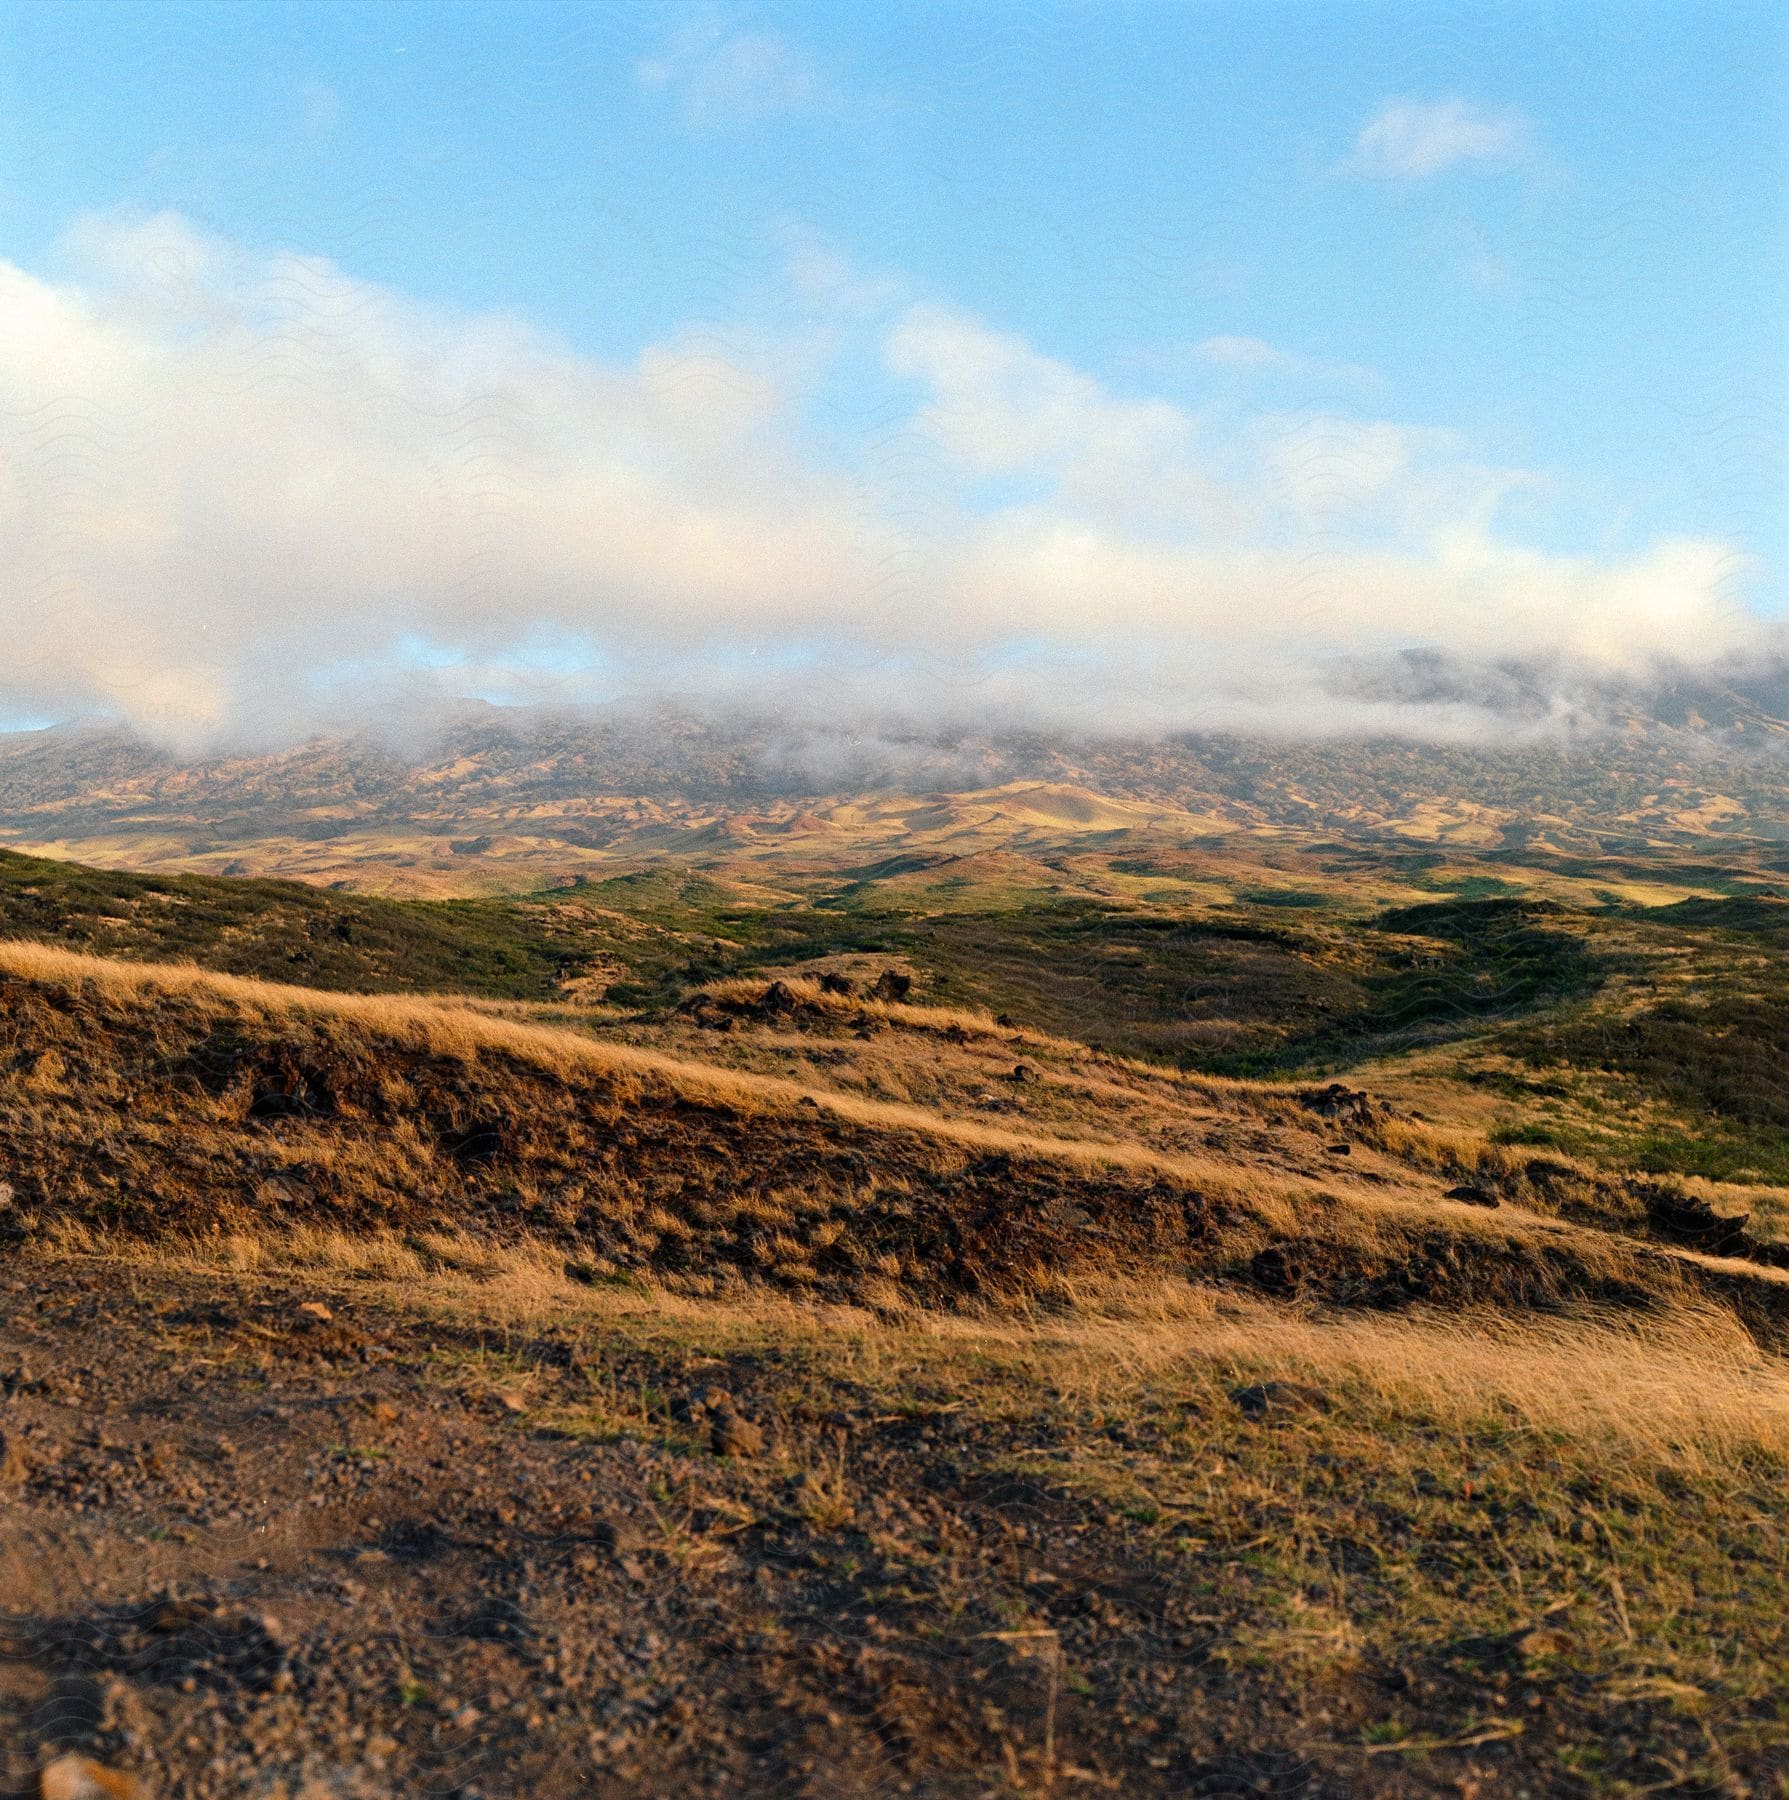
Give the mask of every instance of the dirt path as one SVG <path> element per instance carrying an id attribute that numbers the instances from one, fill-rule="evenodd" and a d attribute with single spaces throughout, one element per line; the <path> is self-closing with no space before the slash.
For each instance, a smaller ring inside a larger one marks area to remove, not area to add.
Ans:
<path id="1" fill-rule="evenodd" d="M 1116 1456 L 1138 1470 L 1183 1468 L 1219 1449 L 1283 1456 L 1302 1420 L 1215 1401 L 1121 1414 L 1052 1402 L 1031 1413 L 914 1390 L 894 1403 L 812 1352 L 606 1334 L 600 1326 L 503 1328 L 280 1280 L 235 1280 L 97 1264 L 17 1264 L 0 1282 L 0 1417 L 6 1485 L 0 1498 L 0 1792 L 31 1795 L 48 1758 L 78 1752 L 160 1796 L 654 1796 L 1331 1795 L 1585 1791 L 1559 1774 L 1556 1738 L 1605 1734 L 1570 1679 L 1539 1676 L 1505 1647 L 1445 1663 L 1356 1652 L 1320 1667 L 1243 1653 L 1267 1616 L 1272 1506 L 1234 1513 L 1236 1542 L 1176 1536 L 1172 1521 L 1048 1474 Z M 1362 1751 L 1388 1708 L 1418 1700 L 1439 1749 L 1419 1756 Z M 1397 1547 L 1394 1514 L 1375 1526 L 1359 1495 L 1341 1509 L 1360 1569 Z M 1668 1742 L 1676 1726 L 1647 1718 L 1644 1743 Z"/>

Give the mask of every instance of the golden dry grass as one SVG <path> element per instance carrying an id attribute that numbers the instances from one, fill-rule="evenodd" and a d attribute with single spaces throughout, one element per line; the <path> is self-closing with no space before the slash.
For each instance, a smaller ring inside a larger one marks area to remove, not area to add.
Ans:
<path id="1" fill-rule="evenodd" d="M 1062 1162 L 1083 1170 L 1110 1168 L 1169 1177 L 1260 1201 L 1320 1186 L 1294 1175 L 1269 1184 L 1216 1159 L 1160 1155 L 1136 1144 L 1055 1136 L 946 1117 L 921 1107 L 871 1099 L 765 1075 L 740 1072 L 507 1016 L 451 1000 L 402 996 L 340 994 L 209 972 L 190 964 L 123 963 L 22 940 L 0 941 L 0 973 L 55 985 L 88 986 L 119 996 L 200 995 L 224 1002 L 246 1015 L 272 1019 L 291 1014 L 347 1021 L 398 1045 L 471 1060 L 483 1051 L 501 1052 L 561 1077 L 581 1070 L 666 1083 L 692 1098 L 747 1110 L 784 1111 L 809 1101 L 855 1124 L 914 1132 L 978 1151 L 1008 1152 Z"/>
<path id="2" fill-rule="evenodd" d="M 1085 1045 L 1029 1027 L 1000 1025 L 990 1013 L 976 1009 L 880 1000 L 868 994 L 846 995 L 828 992 L 814 976 L 792 973 L 778 977 L 796 1001 L 806 1009 L 842 1020 L 865 1017 L 926 1034 L 958 1033 L 970 1038 L 1024 1049 L 1045 1050 L 1067 1055 L 1085 1055 Z M 699 991 L 722 1003 L 744 1007 L 758 1001 L 768 984 L 762 979 L 734 977 L 705 984 Z"/>
<path id="3" fill-rule="evenodd" d="M 1286 1377 L 1337 1387 L 1403 1410 L 1417 1408 L 1443 1426 L 1465 1427 L 1500 1414 L 1512 1429 L 1560 1433 L 1601 1444 L 1620 1442 L 1677 1464 L 1691 1453 L 1714 1462 L 1741 1447 L 1789 1454 L 1789 1365 L 1765 1353 L 1728 1311 L 1690 1303 L 1641 1320 L 1612 1310 L 1587 1308 L 1566 1317 L 1517 1319 L 1482 1308 L 1451 1315 L 1423 1312 L 1400 1316 L 1300 1312 L 1227 1298 L 1221 1303 L 1208 1293 L 1187 1295 L 1188 1317 L 1177 1317 L 1170 1303 L 1160 1319 L 1113 1318 L 1044 1334 L 1081 1354 L 1089 1383 L 1144 1379 L 1196 1356 L 1218 1361 L 1245 1378 Z"/>
<path id="4" fill-rule="evenodd" d="M 1404 1133 L 1401 1163 L 1352 1158 L 1319 1175 L 1298 1164 L 1319 1129 L 1280 1093 L 1263 1091 L 1238 1155 L 1182 1153 L 1139 1142 L 1008 1127 L 685 1058 L 439 1000 L 325 993 L 176 966 L 116 963 L 34 943 L 0 942 L 0 975 L 44 990 L 37 1017 L 58 1022 L 70 1054 L 93 1058 L 96 1032 L 115 1034 L 119 1057 L 148 1059 L 126 1079 L 103 1054 L 84 1080 L 70 1081 L 53 1048 L 11 1075 L 14 1140 L 76 1146 L 62 1189 L 79 1203 L 33 1202 L 30 1230 L 63 1215 L 103 1218 L 120 1204 L 139 1236 L 277 1222 L 282 1212 L 369 1232 L 403 1217 L 414 1231 L 466 1230 L 587 1244 L 599 1274 L 676 1269 L 687 1292 L 718 1291 L 709 1259 L 724 1253 L 735 1276 L 811 1292 L 844 1257 L 858 1298 L 934 1292 L 946 1264 L 957 1287 L 1072 1298 L 1071 1276 L 1181 1267 L 1234 1271 L 1265 1247 L 1285 1247 L 1307 1291 L 1397 1300 L 1446 1294 L 1529 1307 L 1577 1294 L 1645 1294 L 1659 1304 L 1715 1295 L 1777 1338 L 1789 1322 L 1789 1276 L 1572 1224 L 1516 1203 L 1491 1212 L 1442 1198 L 1442 1187 L 1474 1147 Z M 155 1045 L 164 1017 L 185 1050 L 217 1028 L 268 1053 L 351 1062 L 360 1111 L 268 1132 L 240 1116 L 244 1100 L 167 1087 L 145 1106 L 132 1083 L 163 1083 Z M 411 1075 L 455 1108 L 512 1111 L 532 1158 L 487 1175 L 444 1160 L 398 1062 L 430 1059 Z M 287 1206 L 278 1187 L 287 1169 L 326 1199 Z M 91 1080 L 118 1091 L 96 1104 Z"/>
<path id="5" fill-rule="evenodd" d="M 599 1039 L 574 1030 L 532 1023 L 444 999 L 339 994 L 208 972 L 193 965 L 122 963 L 25 941 L 0 941 L 0 973 L 61 985 L 90 985 L 117 995 L 203 995 L 271 1021 L 292 1013 L 352 1022 L 375 1037 L 440 1055 L 473 1059 L 482 1051 L 501 1052 L 561 1077 L 582 1070 L 667 1084 L 692 1098 L 740 1109 L 784 1112 L 808 1102 L 856 1125 L 915 1133 L 977 1152 L 1011 1153 L 1063 1164 L 1083 1173 L 1107 1169 L 1163 1178 L 1246 1203 L 1269 1231 L 1299 1230 L 1302 1209 L 1321 1207 L 1340 1235 L 1351 1231 L 1353 1206 L 1412 1222 L 1430 1215 L 1437 1203 L 1432 1188 L 1354 1190 L 1339 1200 L 1339 1177 L 1322 1180 L 1278 1169 L 1270 1175 L 1218 1157 L 1165 1154 L 1132 1142 L 1090 1137 L 1065 1137 L 945 1116 L 927 1108 L 733 1070 Z M 1490 1216 L 1471 1208 L 1446 1205 L 1452 1229 L 1501 1238 L 1532 1223 L 1514 1210 Z M 1451 1140 L 1433 1164 L 1440 1169 L 1463 1147 Z M 1424 1141 L 1421 1130 L 1405 1128 L 1400 1141 L 1408 1148 Z M 1248 1084 L 1256 1093 L 1271 1093 L 1263 1084 Z"/>
<path id="6" fill-rule="evenodd" d="M 505 1243 L 458 1233 L 398 1234 L 303 1227 L 141 1246 L 65 1221 L 43 1246 L 54 1258 L 137 1264 L 245 1280 L 303 1275 L 325 1293 L 354 1291 L 406 1309 L 485 1319 L 528 1330 L 565 1325 L 699 1336 L 706 1344 L 772 1342 L 820 1354 L 842 1371 L 898 1386 L 904 1367 L 994 1369 L 1069 1406 L 1121 1409 L 1131 1396 L 1201 1371 L 1228 1380 L 1295 1379 L 1338 1394 L 1357 1412 L 1419 1414 L 1440 1430 L 1500 1430 L 1571 1438 L 1593 1459 L 1615 1447 L 1687 1471 L 1719 1469 L 1724 1459 L 1757 1450 L 1789 1458 L 1789 1363 L 1762 1350 L 1729 1311 L 1690 1300 L 1644 1316 L 1585 1306 L 1556 1317 L 1511 1317 L 1486 1307 L 1390 1315 L 1277 1305 L 1172 1279 L 1083 1282 L 1069 1305 L 943 1314 L 903 1306 L 821 1305 L 765 1294 L 740 1303 L 700 1300 L 645 1280 L 591 1285 L 569 1273 L 564 1255 L 529 1239 Z"/>

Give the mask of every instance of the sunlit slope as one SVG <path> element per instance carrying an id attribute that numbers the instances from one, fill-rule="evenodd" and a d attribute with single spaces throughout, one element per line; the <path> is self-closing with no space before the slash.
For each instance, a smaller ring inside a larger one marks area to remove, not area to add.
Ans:
<path id="1" fill-rule="evenodd" d="M 1711 1263 L 1634 1233 L 1573 1224 L 1509 1163 L 1488 1158 L 1481 1177 L 1511 1196 L 1496 1210 L 1446 1197 L 1476 1152 L 1425 1141 L 1421 1132 L 1272 1090 L 1229 1089 L 1215 1138 L 1163 1151 L 1114 1108 L 1123 1133 L 1044 1128 L 1024 1118 L 980 1119 L 666 1054 L 446 1003 L 326 994 L 16 944 L 0 946 L 0 1016 L 10 1048 L 0 1081 L 0 1164 L 13 1191 L 6 1228 L 24 1240 L 69 1229 L 154 1237 L 252 1233 L 301 1224 L 359 1232 L 521 1234 L 550 1243 L 597 1278 L 634 1272 L 702 1294 L 749 1284 L 870 1301 L 1008 1299 L 1109 1278 L 1220 1277 L 1283 1294 L 1360 1301 L 1475 1299 L 1522 1308 L 1568 1300 L 1718 1299 L 1773 1336 L 1789 1290 L 1770 1269 Z M 1076 1080 L 1074 1047 L 1033 1046 Z M 1331 1148 L 1359 1139 L 1359 1162 Z"/>

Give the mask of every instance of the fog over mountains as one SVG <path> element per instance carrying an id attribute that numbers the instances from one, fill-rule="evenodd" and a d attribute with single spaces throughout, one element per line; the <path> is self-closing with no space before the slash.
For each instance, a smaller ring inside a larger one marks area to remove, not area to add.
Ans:
<path id="1" fill-rule="evenodd" d="M 239 872 L 270 867 L 322 877 L 334 868 L 295 860 L 305 847 L 362 843 L 366 854 L 404 861 L 431 843 L 478 857 L 506 843 L 544 870 L 563 854 L 691 854 L 771 840 L 829 855 L 911 836 L 959 850 L 1024 831 L 1033 839 L 1104 832 L 1165 832 L 1178 840 L 1247 829 L 1519 847 L 1535 841 L 1577 851 L 1711 836 L 1789 839 L 1789 729 L 1780 680 L 1682 683 L 1661 695 L 1597 694 L 1594 714 L 1523 719 L 1523 676 L 1506 670 L 1507 732 L 1473 741 L 1420 742 L 1390 734 L 1296 738 L 1221 732 L 1098 734 L 994 723 L 975 729 L 883 715 L 843 725 L 823 697 L 809 713 L 659 707 L 601 711 L 508 708 L 467 701 L 273 749 L 249 746 L 186 758 L 113 724 L 78 724 L 0 738 L 0 829 L 5 842 L 144 863 L 201 859 Z M 1406 675 L 1438 704 L 1467 700 L 1443 670 L 1410 665 Z M 949 799 L 924 816 L 887 808 L 898 795 Z M 1119 803 L 1110 814 L 1066 793 Z"/>
<path id="2" fill-rule="evenodd" d="M 469 692 L 515 704 L 649 705 L 694 697 L 709 707 L 825 714 L 838 732 L 890 714 L 934 728 L 993 718 L 1055 730 L 1399 733 L 1451 741 L 1554 726 L 1672 689 L 1782 666 L 1784 637 L 1768 570 L 1745 544 L 1691 521 L 1583 535 L 1558 470 L 1514 467 L 1455 427 L 1373 413 L 1367 392 L 1322 381 L 1297 404 L 1233 389 L 1238 344 L 1271 361 L 1272 346 L 1226 337 L 1201 345 L 1179 378 L 1149 362 L 1102 373 L 915 285 L 794 250 L 776 260 L 758 331 L 691 324 L 623 359 L 585 353 L 522 317 L 433 307 L 316 255 L 231 242 L 172 212 L 85 218 L 69 229 L 52 271 L 0 263 L 0 373 L 11 397 L 0 418 L 0 588 L 17 597 L 0 675 L 0 717 L 111 716 L 188 755 L 252 737 L 267 746 Z"/>

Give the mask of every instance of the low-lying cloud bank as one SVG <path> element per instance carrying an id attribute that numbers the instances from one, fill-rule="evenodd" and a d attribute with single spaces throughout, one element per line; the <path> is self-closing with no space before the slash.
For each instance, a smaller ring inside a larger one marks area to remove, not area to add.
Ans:
<path id="1" fill-rule="evenodd" d="M 827 312 L 793 275 L 785 328 L 698 332 L 609 365 L 512 318 L 443 315 L 298 253 L 252 254 L 164 217 L 82 225 L 55 280 L 0 263 L 0 589 L 5 599 L 0 715 L 110 715 L 183 752 L 235 738 L 268 740 L 458 692 L 543 703 L 773 704 L 779 694 L 844 720 L 888 714 L 1137 730 L 1386 731 L 1452 738 L 1548 729 L 1622 696 L 1776 666 L 1784 639 L 1740 602 L 1743 560 L 1729 544 L 1684 536 L 1615 559 L 1545 553 L 1513 541 L 1497 524 L 1504 501 L 1535 478 L 1481 463 L 1451 432 L 1307 409 L 1234 416 L 1116 388 L 972 317 L 866 283 Z M 834 395 L 830 431 L 816 426 L 814 393 Z"/>

